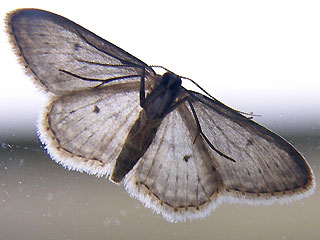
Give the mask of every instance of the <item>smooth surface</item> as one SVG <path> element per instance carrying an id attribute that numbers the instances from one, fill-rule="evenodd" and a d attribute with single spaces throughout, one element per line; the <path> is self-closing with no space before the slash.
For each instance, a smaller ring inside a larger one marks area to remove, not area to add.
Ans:
<path id="1" fill-rule="evenodd" d="M 39 149 L 39 142 L 35 138 L 32 143 L 11 143 L 10 148 L 7 143 L 3 143 L 0 152 L 0 174 L 1 178 L 0 205 L 1 212 L 0 225 L 1 238 L 6 240 L 17 239 L 80 239 L 128 239 L 134 235 L 136 239 L 267 239 L 296 239 L 317 240 L 320 235 L 319 224 L 320 220 L 319 191 L 310 197 L 291 204 L 255 207 L 246 205 L 234 204 L 223 204 L 210 216 L 202 220 L 190 222 L 173 224 L 168 222 L 158 215 L 143 207 L 141 203 L 129 197 L 122 186 L 117 186 L 106 179 L 72 171 L 68 171 L 51 160 L 44 150 Z M 320 171 L 319 159 L 320 151 L 319 146 L 320 138 L 308 138 L 308 136 L 302 136 L 298 138 L 289 138 L 302 152 L 309 161 L 314 170 L 315 175 L 319 177 Z"/>

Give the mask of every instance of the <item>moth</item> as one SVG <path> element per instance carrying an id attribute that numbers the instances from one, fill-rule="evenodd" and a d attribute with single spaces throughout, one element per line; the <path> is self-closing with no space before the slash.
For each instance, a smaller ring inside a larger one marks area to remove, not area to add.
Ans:
<path id="1" fill-rule="evenodd" d="M 169 221 L 182 221 L 202 218 L 208 215 L 222 202 L 230 202 L 254 204 L 270 204 L 274 202 L 287 202 L 307 196 L 313 192 L 315 185 L 314 177 L 311 169 L 301 154 L 284 139 L 239 112 L 228 107 L 203 90 L 203 94 L 188 90 L 182 86 L 182 77 L 168 70 L 164 75 L 157 74 L 153 68 L 125 51 L 64 17 L 46 11 L 35 9 L 18 9 L 9 13 L 6 19 L 7 29 L 13 48 L 27 71 L 33 77 L 35 85 L 48 94 L 49 102 L 45 108 L 39 122 L 39 135 L 52 159 L 67 168 L 100 176 L 106 176 L 113 182 L 123 184 L 130 195 L 136 198 Z"/>

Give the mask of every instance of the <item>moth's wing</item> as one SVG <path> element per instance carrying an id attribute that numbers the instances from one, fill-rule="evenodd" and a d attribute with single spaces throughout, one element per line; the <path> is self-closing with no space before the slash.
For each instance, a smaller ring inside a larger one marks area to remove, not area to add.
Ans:
<path id="1" fill-rule="evenodd" d="M 264 127 L 245 117 L 236 111 L 226 106 L 217 100 L 208 98 L 199 93 L 189 92 L 195 101 L 192 102 L 203 133 L 214 147 L 218 150 L 236 161 L 234 162 L 220 155 L 213 149 L 206 145 L 221 177 L 225 188 L 225 200 L 228 200 L 237 202 L 241 199 L 248 203 L 257 204 L 262 203 L 267 204 L 277 200 L 281 203 L 303 197 L 313 192 L 315 186 L 314 177 L 311 169 L 303 157 L 295 148 L 282 138 Z"/>
<path id="2" fill-rule="evenodd" d="M 37 85 L 57 95 L 61 95 L 71 91 L 88 89 L 111 81 L 107 85 L 117 84 L 120 82 L 132 82 L 139 81 L 144 69 L 147 74 L 155 75 L 154 71 L 144 63 L 128 53 L 73 22 L 65 18 L 55 14 L 41 10 L 33 9 L 20 9 L 9 13 L 6 18 L 7 30 L 10 36 L 12 44 L 21 62 L 25 67 L 33 76 Z"/>
<path id="3" fill-rule="evenodd" d="M 203 132 L 213 146 L 226 155 L 237 161 L 233 162 L 214 151 L 201 135 L 191 108 L 187 103 L 182 104 L 175 110 L 165 117 L 150 147 L 135 167 L 128 175 L 125 180 L 125 185 L 128 192 L 135 197 L 170 221 L 183 221 L 207 216 L 220 202 L 244 202 L 252 204 L 269 204 L 275 201 L 284 202 L 308 195 L 312 192 L 315 186 L 314 177 L 310 168 L 302 156 L 287 142 L 275 134 L 217 101 L 211 100 L 200 94 L 191 92 L 193 99 L 192 103 Z"/>
<path id="4" fill-rule="evenodd" d="M 68 19 L 46 11 L 34 9 L 20 9 L 9 13 L 6 18 L 7 30 L 11 38 L 11 42 L 21 62 L 34 77 L 36 85 L 40 86 L 52 93 L 51 101 L 45 110 L 39 125 L 40 137 L 46 144 L 49 152 L 54 159 L 69 168 L 100 175 L 109 174 L 126 138 L 128 132 L 138 116 L 140 109 L 139 104 L 140 84 L 141 78 L 145 79 L 146 92 L 150 91 L 157 78 L 153 70 L 144 63 L 123 50 L 99 37 Z"/>
<path id="5" fill-rule="evenodd" d="M 42 140 L 47 146 L 48 151 L 52 158 L 66 167 L 72 169 L 86 172 L 90 174 L 105 175 L 109 175 L 121 150 L 130 129 L 138 117 L 140 111 L 139 100 L 138 83 L 125 83 L 102 88 L 95 88 L 89 90 L 79 91 L 53 99 L 44 111 L 42 120 L 39 125 L 40 136 Z"/>
<path id="6" fill-rule="evenodd" d="M 211 209 L 216 208 L 219 194 L 222 190 L 222 183 L 221 178 L 216 170 L 215 164 L 202 140 L 194 142 L 197 132 L 195 120 L 184 102 L 183 104 L 166 116 L 162 122 L 152 143 L 146 152 L 133 169 L 126 177 L 124 183 L 129 194 L 137 198 L 148 207 L 163 215 L 168 221 L 182 221 L 195 218 L 203 217 L 209 214 Z"/>

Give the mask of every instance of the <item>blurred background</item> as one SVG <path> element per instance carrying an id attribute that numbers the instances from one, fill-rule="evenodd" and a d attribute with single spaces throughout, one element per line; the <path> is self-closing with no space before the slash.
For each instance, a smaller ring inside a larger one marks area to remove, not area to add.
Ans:
<path id="1" fill-rule="evenodd" d="M 92 0 L 88 2 L 72 1 L 26 1 L 12 0 L 1 4 L 0 17 L 4 18 L 6 13 L 17 8 L 40 8 L 65 16 L 151 65 L 161 65 L 183 76 L 192 78 L 216 98 L 232 108 L 261 115 L 253 119 L 287 139 L 306 157 L 318 180 L 320 153 L 320 30 L 320 3 L 316 1 L 195 1 L 100 1 Z M 0 61 L 2 75 L 0 93 L 0 239 L 125 239 L 134 237 L 140 239 L 316 239 L 320 237 L 320 219 L 319 194 L 317 190 L 311 197 L 286 205 L 261 206 L 257 207 L 235 204 L 223 204 L 205 220 L 174 224 L 166 222 L 161 216 L 153 213 L 127 194 L 122 186 L 117 186 L 106 179 L 66 170 L 50 159 L 37 137 L 36 123 L 38 114 L 47 98 L 35 88 L 18 63 L 4 32 L 5 26 L 1 20 L 0 43 Z"/>

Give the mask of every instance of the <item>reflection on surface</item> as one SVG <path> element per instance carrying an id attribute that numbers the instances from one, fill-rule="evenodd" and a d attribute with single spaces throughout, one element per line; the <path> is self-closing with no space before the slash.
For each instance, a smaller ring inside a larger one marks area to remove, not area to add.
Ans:
<path id="1" fill-rule="evenodd" d="M 133 234 L 138 239 L 190 239 L 220 238 L 231 239 L 316 239 L 320 234 L 319 224 L 320 216 L 319 195 L 318 190 L 311 197 L 292 203 L 283 205 L 261 206 L 257 207 L 236 204 L 232 205 L 222 204 L 207 219 L 190 222 L 173 224 L 166 221 L 159 215 L 153 213 L 127 194 L 122 186 L 118 186 L 103 178 L 98 178 L 86 174 L 73 171 L 68 171 L 53 161 L 49 157 L 41 147 L 37 139 L 32 142 L 15 143 L 2 140 L 0 148 L 0 177 L 1 181 L 0 190 L 0 225 L 1 239 L 129 239 Z M 292 136 L 288 138 L 304 155 L 313 169 L 316 179 L 319 174 L 320 144 L 320 136 Z"/>

